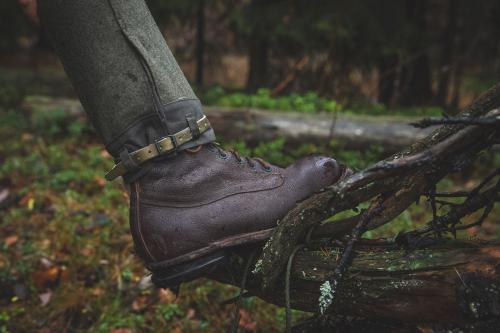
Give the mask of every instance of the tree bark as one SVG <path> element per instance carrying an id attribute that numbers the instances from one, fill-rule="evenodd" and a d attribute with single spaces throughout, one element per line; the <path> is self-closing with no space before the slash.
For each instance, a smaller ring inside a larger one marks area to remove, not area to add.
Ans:
<path id="1" fill-rule="evenodd" d="M 446 323 L 461 326 L 493 318 L 500 320 L 500 243 L 446 241 L 440 242 L 407 254 L 393 243 L 381 241 L 366 241 L 358 247 L 352 264 L 330 310 L 331 314 L 366 318 L 376 321 L 396 321 L 408 323 Z M 311 312 L 318 312 L 319 285 L 329 277 L 336 266 L 341 249 L 337 247 L 319 243 L 295 254 L 291 272 L 291 304 L 293 308 Z M 272 290 L 264 292 L 261 287 L 260 280 L 250 273 L 246 288 L 251 294 L 277 305 L 284 306 L 284 275 L 276 284 Z M 223 270 L 213 273 L 212 278 L 224 283 L 235 284 Z M 244 262 L 234 260 L 231 269 L 236 276 L 243 276 Z"/>
<path id="2" fill-rule="evenodd" d="M 299 246 L 307 248 L 297 254 L 291 269 L 292 282 L 291 307 L 315 312 L 318 308 L 319 285 L 327 280 L 332 288 L 327 294 L 334 302 L 327 310 L 332 314 L 339 313 L 349 316 L 409 322 L 443 322 L 464 327 L 482 324 L 491 319 L 497 326 L 500 321 L 500 293 L 499 286 L 500 260 L 498 244 L 478 244 L 442 243 L 442 237 L 419 237 L 430 232 L 434 234 L 452 234 L 458 229 L 481 224 L 482 218 L 476 223 L 465 225 L 459 224 L 463 217 L 484 208 L 482 215 L 487 214 L 499 199 L 500 179 L 495 186 L 482 187 L 499 175 L 500 169 L 486 177 L 488 181 L 465 195 L 464 203 L 450 208 L 449 213 L 433 212 L 433 216 L 424 229 L 413 231 L 417 238 L 416 245 L 401 235 L 398 244 L 384 244 L 381 248 L 360 246 L 353 253 L 354 245 L 365 228 L 373 229 L 390 222 L 424 194 L 435 204 L 435 186 L 441 179 L 471 163 L 481 151 L 489 148 L 500 139 L 497 117 L 500 115 L 500 85 L 496 85 L 481 96 L 460 114 L 463 118 L 473 119 L 476 123 L 446 125 L 433 132 L 429 136 L 387 159 L 379 162 L 342 180 L 328 189 L 301 202 L 282 219 L 272 233 L 254 267 L 255 276 L 251 277 L 247 288 L 254 294 L 274 303 L 283 304 L 282 285 L 284 274 Z M 362 202 L 370 202 L 369 208 L 354 217 L 321 225 L 320 223 L 340 212 L 358 207 Z M 336 264 L 339 258 L 345 273 L 332 274 L 338 271 Z M 326 243 L 313 243 L 308 238 L 324 238 Z M 408 256 L 395 245 L 403 245 L 410 250 Z M 476 124 L 478 119 L 491 122 L 484 126 Z M 237 261 L 232 259 L 231 267 L 239 270 Z M 394 263 L 404 263 L 403 267 L 393 267 Z M 214 279 L 225 280 L 219 275 L 213 275 Z M 348 262 L 354 258 L 353 267 Z M 397 287 L 391 285 L 394 281 Z"/>

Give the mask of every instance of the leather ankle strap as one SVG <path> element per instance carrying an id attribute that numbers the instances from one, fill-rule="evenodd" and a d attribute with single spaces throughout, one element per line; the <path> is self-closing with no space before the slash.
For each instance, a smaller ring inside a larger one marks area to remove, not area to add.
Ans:
<path id="1" fill-rule="evenodd" d="M 167 136 L 149 145 L 134 151 L 128 154 L 128 160 L 137 166 L 155 157 L 175 151 L 180 146 L 194 139 L 195 139 L 195 134 L 199 134 L 204 132 L 211 128 L 211 126 L 206 116 L 204 116 L 196 122 L 197 130 L 195 133 L 188 127 L 172 135 Z M 118 162 L 104 177 L 109 181 L 113 180 L 120 176 L 122 176 L 129 171 L 133 171 L 127 168 L 127 164 L 121 157 L 122 161 Z"/>

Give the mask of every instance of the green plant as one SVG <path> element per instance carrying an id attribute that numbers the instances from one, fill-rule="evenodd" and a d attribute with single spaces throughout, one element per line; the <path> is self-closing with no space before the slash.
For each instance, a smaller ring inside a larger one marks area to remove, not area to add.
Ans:
<path id="1" fill-rule="evenodd" d="M 288 96 L 281 96 L 277 97 L 271 96 L 270 90 L 266 88 L 258 89 L 255 94 L 248 94 L 241 92 L 228 93 L 222 87 L 216 87 L 206 91 L 202 98 L 203 104 L 212 105 L 217 105 L 231 107 L 251 107 L 263 109 L 273 109 L 285 111 L 293 111 L 306 113 L 325 112 L 335 112 L 343 109 L 339 103 L 333 100 L 320 97 L 317 93 L 309 91 L 304 94 L 292 94 Z"/>
<path id="2" fill-rule="evenodd" d="M 203 103 L 207 105 L 216 105 L 230 107 L 250 107 L 262 109 L 289 111 L 307 113 L 328 112 L 326 113 L 338 112 L 349 114 L 362 114 L 376 116 L 382 116 L 386 115 L 397 116 L 409 116 L 420 117 L 443 116 L 444 110 L 440 107 L 435 106 L 413 107 L 400 107 L 388 109 L 386 105 L 379 103 L 354 105 L 348 109 L 335 100 L 322 97 L 315 92 L 311 91 L 301 94 L 293 93 L 286 96 L 271 96 L 270 90 L 266 88 L 258 89 L 255 94 L 249 94 L 242 92 L 227 92 L 221 86 L 217 86 L 206 91 L 202 96 Z"/>
<path id="3" fill-rule="evenodd" d="M 156 315 L 160 318 L 168 322 L 172 320 L 175 316 L 181 316 L 183 313 L 178 304 L 174 303 L 169 303 L 171 304 L 159 304 L 156 310 Z"/>

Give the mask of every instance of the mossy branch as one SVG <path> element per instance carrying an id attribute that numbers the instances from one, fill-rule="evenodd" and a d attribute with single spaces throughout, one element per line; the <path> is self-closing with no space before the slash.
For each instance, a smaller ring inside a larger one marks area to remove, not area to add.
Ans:
<path id="1" fill-rule="evenodd" d="M 388 320 L 410 322 L 445 322 L 463 326 L 487 318 L 500 318 L 500 313 L 494 309 L 500 306 L 500 244 L 464 243 L 436 238 L 427 239 L 412 248 L 409 240 L 404 248 L 401 243 L 378 241 L 363 241 L 355 247 L 353 237 L 358 239 L 365 229 L 373 229 L 390 222 L 423 195 L 428 195 L 435 208 L 436 197 L 458 194 L 435 193 L 436 183 L 449 174 L 457 171 L 470 164 L 480 152 L 499 142 L 500 132 L 496 122 L 475 121 L 468 123 L 463 119 L 478 119 L 498 117 L 500 104 L 500 85 L 496 85 L 481 96 L 460 114 L 460 121 L 440 127 L 427 137 L 395 155 L 349 177 L 300 203 L 282 219 L 265 245 L 258 259 L 254 260 L 255 269 L 249 278 L 247 286 L 249 293 L 279 305 L 284 305 L 284 269 L 292 251 L 300 244 L 305 244 L 304 248 L 296 253 L 291 267 L 290 300 L 293 308 L 314 312 L 319 312 L 320 286 L 329 280 L 331 289 L 321 298 L 333 304 L 323 310 L 330 314 L 361 317 L 373 320 Z M 485 215 L 498 198 L 499 185 L 491 187 L 481 184 L 482 188 L 476 191 L 458 193 L 468 198 L 462 207 L 454 207 L 447 216 L 438 217 L 434 209 L 427 233 L 441 221 L 441 232 L 451 232 L 463 217 L 484 208 Z M 367 201 L 371 203 L 369 209 L 353 217 L 324 224 L 320 222 L 343 211 L 352 209 Z M 336 286 L 335 271 L 342 271 L 342 283 L 335 291 L 335 298 L 330 300 L 333 281 Z M 214 271 L 211 277 L 229 284 L 226 272 Z M 229 269 L 241 275 L 241 265 L 235 260 Z M 487 297 L 488 290 L 494 294 Z M 245 253 L 237 255 L 246 257 Z"/>

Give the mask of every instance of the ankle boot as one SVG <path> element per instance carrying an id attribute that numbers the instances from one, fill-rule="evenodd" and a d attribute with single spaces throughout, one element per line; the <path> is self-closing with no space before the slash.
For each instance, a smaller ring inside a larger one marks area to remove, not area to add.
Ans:
<path id="1" fill-rule="evenodd" d="M 162 287 L 172 287 L 205 274 L 225 261 L 229 249 L 266 240 L 277 223 L 298 202 L 338 180 L 346 169 L 330 157 L 312 156 L 303 158 L 287 168 L 281 168 L 270 164 L 259 158 L 249 159 L 231 151 L 225 151 L 215 144 L 208 144 L 192 149 L 184 150 L 173 157 L 159 158 L 151 161 L 148 173 L 131 183 L 130 214 L 130 224 L 137 254 L 143 259 L 146 265 L 153 272 L 152 279 L 155 284 Z"/>

